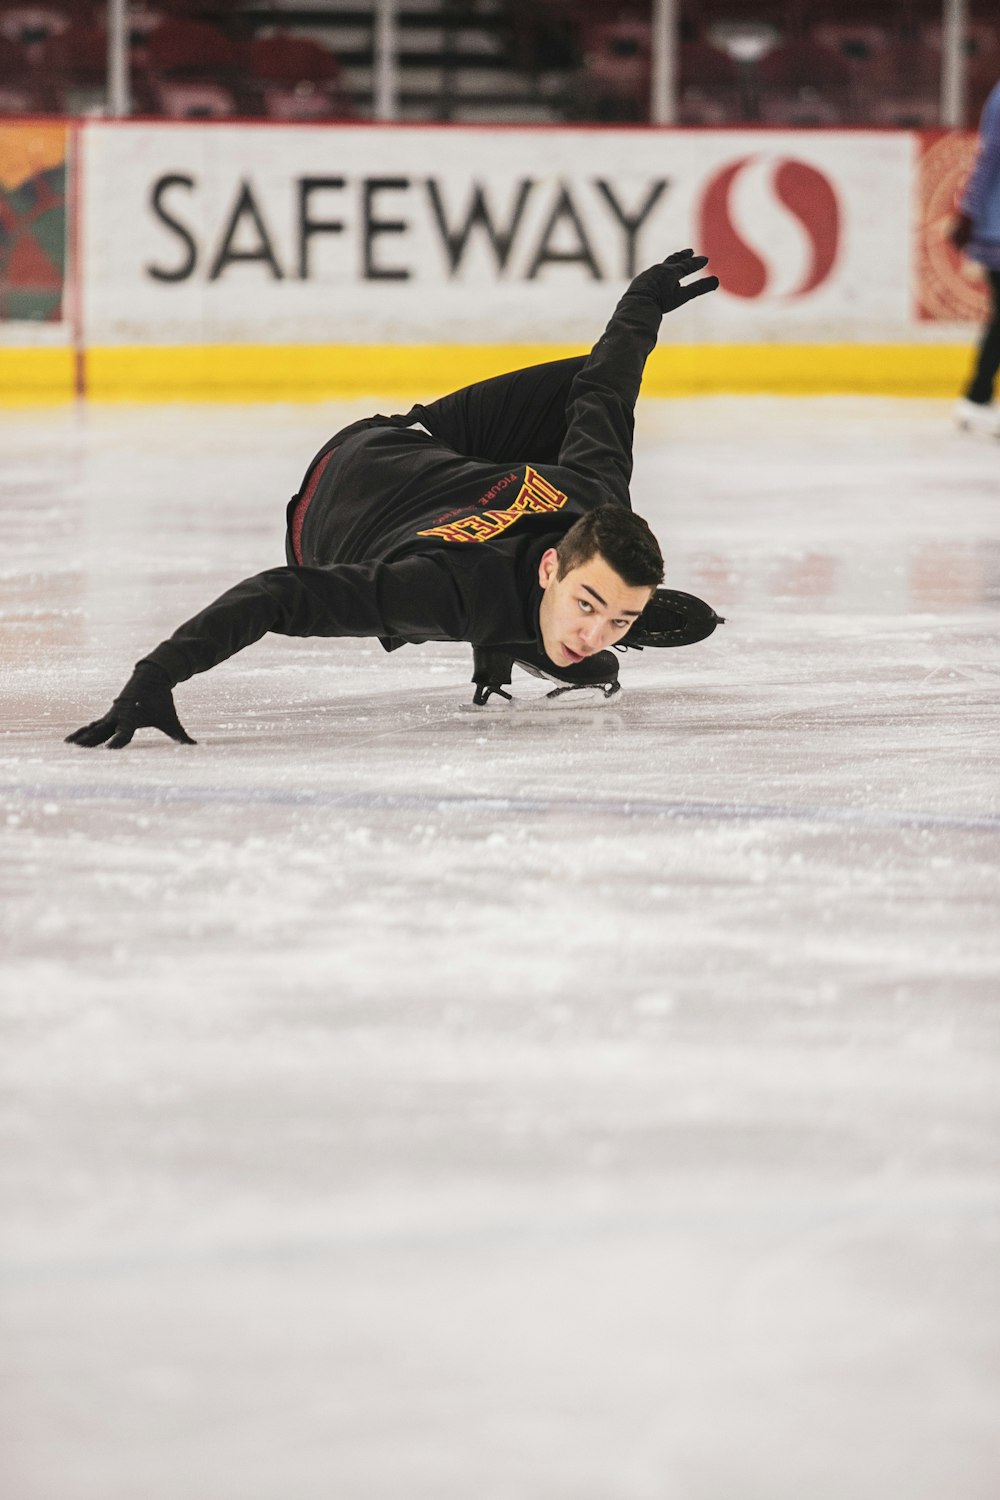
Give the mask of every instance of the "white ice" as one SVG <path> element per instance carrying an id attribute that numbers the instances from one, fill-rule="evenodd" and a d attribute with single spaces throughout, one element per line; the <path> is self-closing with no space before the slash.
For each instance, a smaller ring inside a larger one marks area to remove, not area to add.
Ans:
<path id="1" fill-rule="evenodd" d="M 234 580 L 282 562 L 283 509 L 313 451 L 361 406 L 91 409 L 0 414 L 2 763 L 0 1495 L 6 1500 L 994 1500 L 1000 1492 L 1000 778 L 1000 445 L 952 432 L 944 401 L 717 399 L 641 403 L 634 497 L 666 545 L 670 583 L 705 596 L 728 621 L 702 646 L 624 657 L 622 695 L 599 710 L 551 709 L 539 682 L 520 676 L 515 706 L 472 711 L 469 649 L 269 639 L 177 691 L 192 749 L 147 732 L 121 754 L 64 745 L 64 733 L 103 712 L 139 656 Z"/>

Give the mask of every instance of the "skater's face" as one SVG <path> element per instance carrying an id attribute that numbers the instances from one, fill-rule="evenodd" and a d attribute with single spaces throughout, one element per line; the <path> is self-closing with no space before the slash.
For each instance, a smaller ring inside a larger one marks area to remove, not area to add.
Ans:
<path id="1" fill-rule="evenodd" d="M 543 553 L 539 569 L 539 581 L 543 590 L 540 612 L 540 626 L 544 650 L 551 661 L 558 666 L 567 667 L 609 647 L 621 640 L 650 599 L 653 588 L 628 586 L 599 553 L 559 577 L 559 559 L 555 548 Z"/>

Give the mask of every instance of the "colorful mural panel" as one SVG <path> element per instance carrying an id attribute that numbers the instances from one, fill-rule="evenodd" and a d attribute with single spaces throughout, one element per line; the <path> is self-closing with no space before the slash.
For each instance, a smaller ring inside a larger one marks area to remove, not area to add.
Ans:
<path id="1" fill-rule="evenodd" d="M 69 130 L 63 124 L 5 123 L 0 126 L 0 322 L 61 322 L 64 315 L 67 233 L 67 165 Z"/>
<path id="2" fill-rule="evenodd" d="M 964 184 L 970 173 L 976 153 L 976 135 L 971 131 L 921 134 L 917 181 L 915 272 L 916 314 L 921 321 L 982 322 L 987 315 L 988 295 L 985 279 L 980 269 L 951 245 L 948 235 Z"/>

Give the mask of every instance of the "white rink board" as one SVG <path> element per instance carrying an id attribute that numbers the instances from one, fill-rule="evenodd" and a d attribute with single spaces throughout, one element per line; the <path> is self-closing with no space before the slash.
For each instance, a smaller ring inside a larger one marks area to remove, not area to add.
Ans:
<path id="1" fill-rule="evenodd" d="M 917 137 L 899 133 L 466 130 L 93 123 L 83 133 L 84 340 L 92 345 L 220 343 L 588 343 L 632 272 L 675 249 L 733 235 L 752 285 L 738 295 L 726 290 L 687 309 L 682 323 L 664 325 L 665 342 L 902 341 L 926 336 L 911 319 L 911 200 Z M 477 185 L 493 226 L 468 225 Z M 820 235 L 811 208 L 817 195 L 825 206 Z"/>

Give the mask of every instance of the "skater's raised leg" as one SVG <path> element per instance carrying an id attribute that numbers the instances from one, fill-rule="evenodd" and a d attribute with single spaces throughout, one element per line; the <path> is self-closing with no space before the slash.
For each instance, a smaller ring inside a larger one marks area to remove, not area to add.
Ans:
<path id="1" fill-rule="evenodd" d="M 416 404 L 402 421 L 419 422 L 434 436 L 464 456 L 500 463 L 556 463 L 566 432 L 566 406 L 572 381 L 589 356 L 581 355 L 524 368 L 473 384 L 428 403 Z"/>

